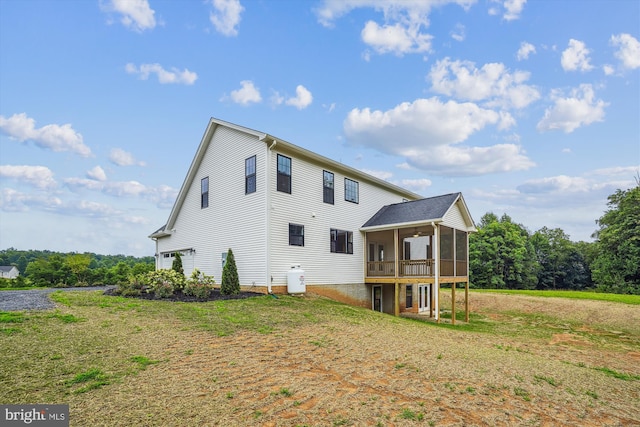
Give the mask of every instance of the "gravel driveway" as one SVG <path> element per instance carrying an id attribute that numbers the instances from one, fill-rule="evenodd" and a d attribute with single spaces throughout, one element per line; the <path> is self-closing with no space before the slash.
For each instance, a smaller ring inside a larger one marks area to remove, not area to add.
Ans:
<path id="1" fill-rule="evenodd" d="M 59 288 L 38 289 L 28 290 L 6 290 L 0 291 L 0 311 L 42 310 L 50 309 L 55 307 L 55 303 L 49 299 L 49 294 L 56 291 L 84 291 L 105 290 L 111 288 L 107 286 L 99 287 L 81 287 Z"/>

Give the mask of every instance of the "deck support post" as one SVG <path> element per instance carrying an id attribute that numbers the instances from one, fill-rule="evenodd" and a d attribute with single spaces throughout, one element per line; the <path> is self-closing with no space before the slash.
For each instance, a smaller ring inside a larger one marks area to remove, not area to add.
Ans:
<path id="1" fill-rule="evenodd" d="M 394 314 L 395 316 L 399 316 L 400 312 L 399 301 L 400 289 L 400 285 L 398 281 L 395 282 L 394 299 Z"/>
<path id="2" fill-rule="evenodd" d="M 435 302 L 434 297 L 434 284 L 432 283 L 430 284 L 429 285 L 429 291 L 430 289 L 429 296 L 430 299 L 429 304 L 429 317 L 433 319 L 434 313 L 434 306 Z"/>
<path id="3" fill-rule="evenodd" d="M 466 281 L 465 284 L 465 322 L 469 323 L 469 281 Z"/>
<path id="4" fill-rule="evenodd" d="M 456 319 L 456 304 L 455 297 L 456 287 L 457 283 L 454 281 L 451 285 L 452 300 L 451 307 L 452 312 L 451 315 L 451 321 L 452 325 L 455 325 Z"/>

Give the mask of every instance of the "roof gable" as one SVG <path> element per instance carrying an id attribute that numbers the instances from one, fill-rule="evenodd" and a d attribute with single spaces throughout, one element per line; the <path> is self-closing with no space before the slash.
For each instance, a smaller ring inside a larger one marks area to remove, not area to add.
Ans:
<path id="1" fill-rule="evenodd" d="M 156 238 L 170 235 L 174 224 L 181 209 L 187 194 L 215 131 L 218 126 L 224 126 L 256 137 L 256 141 L 264 143 L 266 147 L 275 143 L 275 149 L 285 149 L 303 158 L 324 164 L 328 167 L 340 170 L 358 180 L 366 180 L 374 184 L 397 192 L 406 198 L 416 199 L 422 197 L 417 194 L 376 177 L 303 148 L 268 134 L 218 119 L 212 117 L 208 124 L 177 197 L 166 224 L 148 237 Z"/>
<path id="2" fill-rule="evenodd" d="M 447 213 L 459 203 L 463 216 L 470 227 L 470 229 L 475 230 L 472 219 L 460 192 L 389 205 L 383 207 L 362 226 L 362 228 L 381 228 L 392 225 L 417 223 L 432 222 L 441 222 Z"/>

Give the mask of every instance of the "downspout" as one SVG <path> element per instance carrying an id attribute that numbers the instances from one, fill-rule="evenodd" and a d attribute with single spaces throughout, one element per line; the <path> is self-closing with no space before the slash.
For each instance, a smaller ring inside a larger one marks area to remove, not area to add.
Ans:
<path id="1" fill-rule="evenodd" d="M 273 141 L 268 148 L 267 157 L 267 166 L 265 190 L 266 192 L 266 212 L 265 216 L 266 220 L 266 281 L 269 294 L 273 295 L 272 288 L 272 284 L 273 278 L 271 274 L 270 251 L 271 247 L 270 242 L 270 232 L 271 226 L 270 222 L 271 218 L 271 202 L 270 193 L 271 189 L 270 185 L 271 157 L 271 152 L 277 143 L 277 142 L 274 138 Z"/>
<path id="2" fill-rule="evenodd" d="M 438 226 L 433 222 L 431 222 L 431 226 L 434 228 L 434 245 L 433 249 L 434 257 L 434 277 L 435 315 L 435 319 L 439 324 L 439 316 L 440 312 L 439 305 L 439 291 L 440 287 L 439 282 L 439 239 Z"/>
<path id="3" fill-rule="evenodd" d="M 158 249 L 158 239 L 156 238 L 152 238 L 155 244 L 155 269 L 156 271 L 159 270 L 160 255 Z"/>

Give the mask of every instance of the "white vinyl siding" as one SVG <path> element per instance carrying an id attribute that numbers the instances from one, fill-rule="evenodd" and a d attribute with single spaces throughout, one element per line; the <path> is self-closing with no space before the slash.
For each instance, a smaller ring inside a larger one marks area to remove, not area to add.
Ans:
<path id="1" fill-rule="evenodd" d="M 271 163 L 275 166 L 278 153 L 292 158 L 292 194 L 276 191 L 275 167 L 269 186 L 271 201 L 270 205 L 271 225 L 270 237 L 271 249 L 271 274 L 273 278 L 273 285 L 286 285 L 286 274 L 292 265 L 300 265 L 305 272 L 306 285 L 323 284 L 347 284 L 364 283 L 364 237 L 359 228 L 384 205 L 401 202 L 404 196 L 382 188 L 358 177 L 346 176 L 342 171 L 327 168 L 327 165 L 301 158 L 292 153 L 273 150 Z M 334 182 L 344 183 L 344 177 L 359 182 L 359 204 L 345 201 L 343 184 L 334 186 L 335 205 L 324 203 L 323 187 L 320 183 L 324 170 L 328 170 L 334 174 Z M 330 238 L 330 229 L 349 231 L 353 232 L 353 254 L 331 253 Z M 304 247 L 289 245 L 289 223 L 304 225 Z"/>
<path id="2" fill-rule="evenodd" d="M 458 203 L 453 204 L 449 210 L 444 216 L 442 224 L 447 226 L 453 228 L 466 231 L 469 227 L 466 222 L 460 210 L 460 202 L 456 202 Z"/>
<path id="3" fill-rule="evenodd" d="M 176 218 L 172 235 L 158 239 L 158 251 L 161 253 L 183 248 L 191 248 L 195 249 L 193 265 L 206 274 L 213 275 L 217 283 L 220 283 L 222 269 L 221 254 L 227 252 L 229 248 L 233 250 L 241 285 L 266 285 L 266 190 L 261 184 L 265 175 L 266 155 L 267 149 L 264 143 L 259 141 L 254 136 L 223 126 L 217 126 L 192 182 L 188 186 L 186 197 Z M 245 194 L 245 159 L 256 155 L 257 192 Z M 201 188 L 200 179 L 209 176 L 209 209 L 200 209 Z M 185 265 L 185 274 L 189 276 L 191 272 Z"/>

